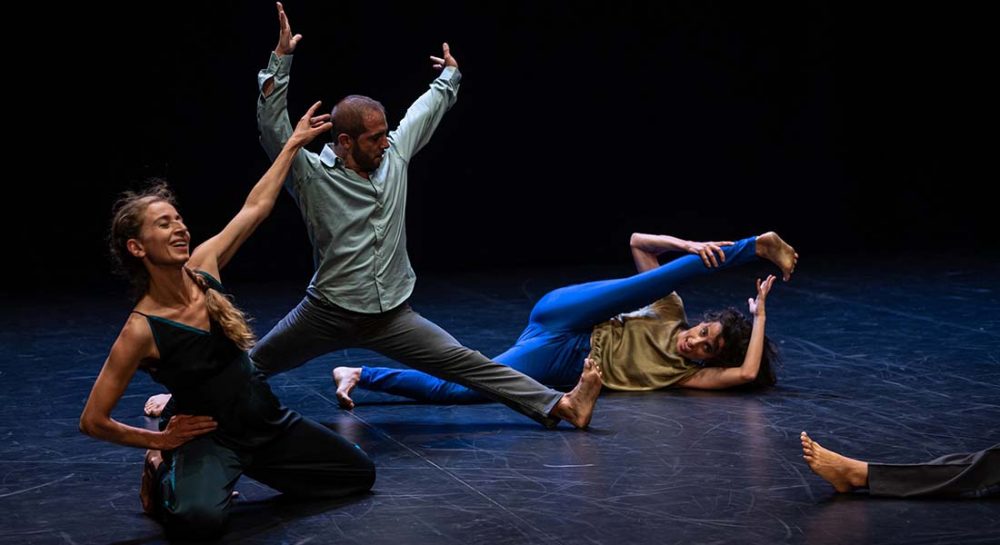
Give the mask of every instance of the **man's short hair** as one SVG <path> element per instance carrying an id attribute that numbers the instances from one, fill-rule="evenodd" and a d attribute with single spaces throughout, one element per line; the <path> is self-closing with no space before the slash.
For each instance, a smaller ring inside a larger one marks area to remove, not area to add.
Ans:
<path id="1" fill-rule="evenodd" d="M 339 134 L 343 133 L 355 139 L 366 131 L 364 121 L 371 112 L 377 112 L 384 116 L 386 111 L 381 103 L 369 97 L 361 95 L 349 95 L 337 103 L 331 111 L 332 133 L 335 142 Z"/>

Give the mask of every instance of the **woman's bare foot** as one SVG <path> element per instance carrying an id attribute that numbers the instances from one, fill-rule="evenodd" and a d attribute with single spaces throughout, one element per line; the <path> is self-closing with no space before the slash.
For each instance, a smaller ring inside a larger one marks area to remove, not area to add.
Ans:
<path id="1" fill-rule="evenodd" d="M 154 395 L 148 398 L 144 406 L 144 415 L 151 417 L 158 417 L 161 415 L 164 408 L 171 398 L 171 394 L 162 394 Z"/>
<path id="2" fill-rule="evenodd" d="M 818 443 L 813 441 L 804 430 L 800 436 L 804 458 L 810 467 L 812 471 L 828 482 L 839 492 L 846 492 L 867 486 L 868 480 L 868 463 L 849 458 L 824 448 Z"/>
<path id="3" fill-rule="evenodd" d="M 155 489 L 159 484 L 156 477 L 158 466 L 163 462 L 161 452 L 158 450 L 151 449 L 146 451 L 143 471 L 141 480 L 140 491 L 140 501 L 144 512 L 151 515 L 155 513 Z"/>
<path id="4" fill-rule="evenodd" d="M 333 371 L 333 377 L 336 387 L 336 396 L 341 407 L 348 410 L 353 409 L 355 405 L 353 401 L 350 397 L 350 394 L 357 384 L 361 377 L 362 368 L 342 367 L 336 367 Z"/>
<path id="5" fill-rule="evenodd" d="M 795 268 L 799 256 L 791 245 L 787 244 L 777 233 L 771 231 L 756 237 L 756 251 L 757 255 L 770 261 L 777 265 L 782 272 L 784 282 L 788 281 Z"/>
<path id="6" fill-rule="evenodd" d="M 578 383 L 573 390 L 562 397 L 550 414 L 556 417 L 567 421 L 577 428 L 585 428 L 589 425 L 602 385 L 600 371 L 590 358 L 585 358 L 584 367 Z"/>

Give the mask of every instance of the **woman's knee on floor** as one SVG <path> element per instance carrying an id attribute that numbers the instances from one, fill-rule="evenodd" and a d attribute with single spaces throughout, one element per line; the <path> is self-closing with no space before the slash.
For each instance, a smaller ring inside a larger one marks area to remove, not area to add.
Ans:
<path id="1" fill-rule="evenodd" d="M 367 492 L 372 488 L 376 479 L 376 469 L 373 460 L 357 445 L 351 445 L 348 452 L 341 448 L 331 451 L 327 461 L 312 464 L 310 469 L 306 472 L 294 475 L 284 475 L 279 482 L 267 482 L 271 486 L 289 495 L 307 498 L 337 498 Z M 258 478 L 251 473 L 251 477 Z"/>

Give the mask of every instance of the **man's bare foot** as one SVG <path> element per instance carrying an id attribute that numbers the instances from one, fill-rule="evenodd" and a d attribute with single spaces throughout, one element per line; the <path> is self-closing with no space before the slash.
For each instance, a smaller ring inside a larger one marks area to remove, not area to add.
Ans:
<path id="1" fill-rule="evenodd" d="M 140 491 L 140 500 L 144 512 L 150 515 L 154 514 L 155 508 L 155 489 L 159 485 L 156 475 L 159 465 L 163 462 L 160 450 L 146 450 L 143 472 L 141 480 Z"/>
<path id="2" fill-rule="evenodd" d="M 144 415 L 151 417 L 158 417 L 161 415 L 164 408 L 171 398 L 171 394 L 157 394 L 159 395 L 154 395 L 148 398 L 144 406 Z"/>
<path id="3" fill-rule="evenodd" d="M 782 272 L 784 282 L 788 281 L 795 268 L 799 256 L 795 251 L 793 247 L 786 243 L 777 233 L 771 231 L 756 237 L 756 251 L 757 255 L 770 261 L 777 265 Z"/>
<path id="4" fill-rule="evenodd" d="M 585 358 L 583 371 L 577 384 L 573 390 L 563 396 L 552 411 L 550 415 L 567 421 L 577 428 L 585 428 L 589 425 L 602 385 L 600 372 L 598 368 L 590 358 Z"/>
<path id="5" fill-rule="evenodd" d="M 828 482 L 839 492 L 848 492 L 855 489 L 867 486 L 868 480 L 868 463 L 849 458 L 824 448 L 818 443 L 813 441 L 804 430 L 800 436 L 803 452 L 803 456 L 813 472 Z"/>
<path id="6" fill-rule="evenodd" d="M 357 384 L 361 377 L 362 368 L 342 367 L 336 367 L 333 371 L 333 377 L 336 387 L 336 396 L 341 407 L 348 410 L 353 409 L 355 405 L 353 401 L 350 397 L 350 394 Z"/>

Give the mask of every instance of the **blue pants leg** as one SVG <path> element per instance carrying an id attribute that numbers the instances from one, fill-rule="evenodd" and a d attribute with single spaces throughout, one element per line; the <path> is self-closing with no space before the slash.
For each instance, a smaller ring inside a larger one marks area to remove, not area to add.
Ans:
<path id="1" fill-rule="evenodd" d="M 529 321 L 551 331 L 566 331 L 592 327 L 620 313 L 633 311 L 667 295 L 689 280 L 753 261 L 756 256 L 755 237 L 750 237 L 723 248 L 727 259 L 717 268 L 708 269 L 697 255 L 687 255 L 673 260 L 657 268 L 625 278 L 580 284 L 557 289 L 544 296 L 535 306 Z"/>

